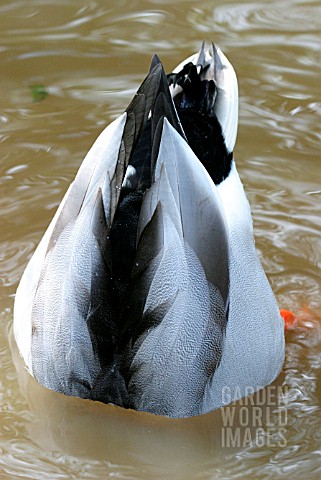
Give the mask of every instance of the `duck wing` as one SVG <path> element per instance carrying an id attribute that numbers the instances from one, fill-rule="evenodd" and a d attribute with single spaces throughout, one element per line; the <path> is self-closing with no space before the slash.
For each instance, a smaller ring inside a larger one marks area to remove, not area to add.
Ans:
<path id="1" fill-rule="evenodd" d="M 74 181 L 70 186 L 45 234 L 25 270 L 16 293 L 14 316 L 14 331 L 16 340 L 23 358 L 30 372 L 36 376 L 33 366 L 37 355 L 49 371 L 57 360 L 50 355 L 50 345 L 58 345 L 57 335 L 63 337 L 66 331 L 72 330 L 73 320 L 72 309 L 68 315 L 62 305 L 67 304 L 69 308 L 78 309 L 77 302 L 78 296 L 70 286 L 79 284 L 79 291 L 87 291 L 81 300 L 83 304 L 78 310 L 86 311 L 90 300 L 92 267 L 88 269 L 79 265 L 80 274 L 76 273 L 74 263 L 83 239 L 90 238 L 87 242 L 87 249 L 91 250 L 92 244 L 96 242 L 92 227 L 95 218 L 91 209 L 96 205 L 104 206 L 105 223 L 110 217 L 110 191 L 108 178 L 112 178 L 119 155 L 127 115 L 125 113 L 102 132 L 86 156 Z M 84 245 L 80 252 L 87 268 L 89 259 Z M 83 340 L 88 348 L 88 356 L 94 355 L 86 334 Z M 79 332 L 86 332 L 86 328 L 81 328 Z M 96 246 L 100 256 L 100 249 Z M 68 290 L 64 289 L 67 284 Z M 67 294 L 69 288 L 72 290 Z"/>
<path id="2" fill-rule="evenodd" d="M 220 361 L 224 340 L 228 299 L 228 247 L 226 227 L 221 204 L 215 186 L 204 168 L 184 140 L 165 118 L 160 120 L 161 136 L 154 173 L 155 181 L 144 197 L 138 223 L 138 245 L 132 277 L 134 284 L 128 309 L 131 313 L 131 320 L 128 324 L 129 331 L 135 333 L 130 335 L 130 346 L 125 353 L 124 365 L 126 365 L 128 389 L 134 408 L 155 413 L 177 417 L 184 417 L 200 413 L 205 389 Z"/>
<path id="3" fill-rule="evenodd" d="M 238 92 L 236 75 L 232 66 L 221 50 L 213 45 L 211 49 L 206 51 L 203 45 L 199 53 L 182 62 L 168 77 L 172 94 L 190 146 L 206 168 L 216 185 L 223 207 L 229 234 L 229 312 L 224 341 L 224 348 L 220 363 L 206 389 L 203 405 L 203 414 L 232 402 L 271 383 L 280 372 L 284 359 L 284 329 L 276 301 L 255 249 L 251 210 L 233 159 L 233 150 L 237 132 L 238 112 Z"/>
<path id="4" fill-rule="evenodd" d="M 29 370 L 41 384 L 57 391 L 161 414 L 180 417 L 200 413 L 205 389 L 221 360 L 229 298 L 228 238 L 221 202 L 213 182 L 186 142 L 184 133 L 168 88 L 167 80 L 159 60 L 155 56 L 149 73 L 127 110 L 101 134 L 87 155 L 25 271 L 17 291 L 15 306 L 15 336 L 20 350 Z"/>
<path id="5" fill-rule="evenodd" d="M 115 304 L 112 275 L 112 255 L 109 236 L 119 201 L 121 189 L 129 161 L 149 115 L 163 74 L 161 66 L 156 65 L 141 86 L 126 112 L 102 132 L 83 161 L 74 181 L 69 188 L 45 234 L 24 273 L 16 294 L 14 331 L 18 346 L 29 370 L 39 382 L 55 390 L 87 397 L 103 365 L 111 361 L 117 335 Z"/>

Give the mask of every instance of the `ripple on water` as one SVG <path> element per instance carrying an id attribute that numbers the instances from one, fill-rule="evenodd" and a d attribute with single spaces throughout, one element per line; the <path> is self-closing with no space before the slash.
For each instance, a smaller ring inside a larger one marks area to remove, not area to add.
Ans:
<path id="1" fill-rule="evenodd" d="M 291 34 L 295 37 L 300 37 L 300 34 L 304 35 L 308 32 L 319 31 L 321 26 L 321 8 L 319 2 L 315 1 L 310 3 L 310 9 L 305 8 L 307 2 L 288 0 L 281 3 L 277 1 L 267 2 L 243 3 L 235 3 L 227 2 L 223 5 L 213 7 L 212 2 L 202 2 L 202 8 L 195 7 L 191 16 L 194 26 L 200 31 L 207 32 L 220 31 L 229 32 L 229 39 L 232 40 L 236 37 L 236 33 L 242 32 L 242 38 L 240 38 L 240 42 L 243 46 L 250 37 L 258 43 L 265 44 L 279 44 Z"/>
<path id="2" fill-rule="evenodd" d="M 22 273 L 21 265 L 25 265 L 28 259 L 35 248 L 35 242 L 26 240 L 22 241 L 17 241 L 5 242 L 0 245 L 0 259 L 1 263 L 0 280 L 0 284 L 4 287 L 10 287 L 17 284 L 19 280 Z"/>
<path id="3" fill-rule="evenodd" d="M 2 366 L 0 380 L 0 469 L 7 478 L 63 479 L 76 478 L 183 478 L 308 478 L 321 478 L 321 413 L 321 341 L 319 312 L 321 307 L 320 220 L 321 216 L 320 123 L 321 106 L 319 97 L 321 8 L 319 1 L 225 2 L 217 5 L 210 0 L 192 1 L 153 0 L 111 3 L 92 1 L 31 2 L 5 0 L 0 7 L 0 37 L 3 72 L 1 79 L 4 106 L 0 113 L 1 172 L 0 215 L 1 219 L 0 268 L 0 362 Z M 298 329 L 287 334 L 287 355 L 283 373 L 288 391 L 285 436 L 287 444 L 283 448 L 253 445 L 218 454 L 213 445 L 218 434 L 211 417 L 199 422 L 194 430 L 181 428 L 176 435 L 153 424 L 130 435 L 127 422 L 111 431 L 111 422 L 99 409 L 94 412 L 36 389 L 35 414 L 17 386 L 17 375 L 13 367 L 7 340 L 7 330 L 12 321 L 12 295 L 23 270 L 43 233 L 85 153 L 101 129 L 124 109 L 144 75 L 152 52 L 159 52 L 169 68 L 197 47 L 203 38 L 219 43 L 235 65 L 240 83 L 240 130 L 235 155 L 252 207 L 258 250 L 280 305 L 291 309 L 301 318 Z M 110 450 L 120 460 L 113 463 L 109 455 L 96 461 L 96 452 L 107 437 L 120 442 Z M 29 86 L 34 83 L 45 84 L 49 94 L 44 102 L 33 104 Z M 46 440 L 56 440 L 63 430 L 62 448 L 47 446 Z M 82 440 L 82 449 L 78 456 L 76 433 Z M 43 402 L 41 415 L 39 397 Z"/>

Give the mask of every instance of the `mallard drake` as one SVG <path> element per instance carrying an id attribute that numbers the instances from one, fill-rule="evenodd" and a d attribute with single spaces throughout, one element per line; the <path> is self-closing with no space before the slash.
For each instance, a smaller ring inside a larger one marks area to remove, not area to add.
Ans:
<path id="1" fill-rule="evenodd" d="M 167 78 L 157 55 L 153 58 L 149 73 L 125 112 L 102 132 L 86 156 L 23 275 L 16 293 L 14 313 L 14 333 L 19 350 L 30 373 L 44 386 L 59 392 L 171 417 L 185 417 L 206 413 L 272 382 L 281 370 L 284 357 L 284 340 L 283 325 L 275 299 L 255 249 L 251 213 L 233 158 L 238 119 L 238 90 L 236 76 L 232 66 L 219 48 L 213 46 L 207 51 L 203 45 L 200 52 L 184 61 Z"/>

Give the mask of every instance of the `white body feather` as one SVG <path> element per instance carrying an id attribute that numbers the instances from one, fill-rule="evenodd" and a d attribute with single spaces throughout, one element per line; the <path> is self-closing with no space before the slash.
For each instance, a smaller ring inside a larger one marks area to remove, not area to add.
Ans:
<path id="1" fill-rule="evenodd" d="M 69 217 L 74 221 L 80 208 L 84 206 L 88 199 L 95 199 L 104 179 L 104 174 L 108 167 L 115 168 L 114 164 L 117 158 L 127 114 L 123 114 L 101 133 L 86 156 L 73 183 L 69 187 L 49 226 L 27 266 L 20 281 L 16 294 L 14 308 L 14 335 L 21 354 L 29 371 L 33 375 L 31 347 L 33 314 L 33 305 L 48 248 L 53 232 L 61 218 L 63 211 L 67 205 Z M 78 198 L 73 198 L 73 184 L 77 185 Z M 70 259 L 67 251 L 65 254 L 65 262 L 69 263 Z M 54 286 L 59 297 L 60 283 Z M 51 317 L 47 318 L 43 317 L 43 322 L 50 321 Z M 49 301 L 53 302 L 53 298 L 49 297 Z M 64 220 L 68 224 L 69 219 Z"/>
<path id="2" fill-rule="evenodd" d="M 233 161 L 232 169 L 228 178 L 221 183 L 217 189 L 222 201 L 229 232 L 230 298 L 229 318 L 227 323 L 226 334 L 221 362 L 205 392 L 203 408 L 204 413 L 224 405 L 225 399 L 237 400 L 247 394 L 252 389 L 257 390 L 271 383 L 279 373 L 284 361 L 285 347 L 283 329 L 283 324 L 276 301 L 255 249 L 251 211 L 239 176 Z M 223 392 L 228 388 L 228 395 Z"/>

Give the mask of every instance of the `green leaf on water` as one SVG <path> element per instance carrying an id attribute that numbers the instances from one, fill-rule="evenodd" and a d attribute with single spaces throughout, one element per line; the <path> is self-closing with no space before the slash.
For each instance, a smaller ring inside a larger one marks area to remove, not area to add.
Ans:
<path id="1" fill-rule="evenodd" d="M 31 90 L 32 98 L 34 102 L 39 102 L 44 100 L 48 95 L 48 93 L 45 87 L 45 86 L 38 84 L 34 85 L 31 85 Z"/>

